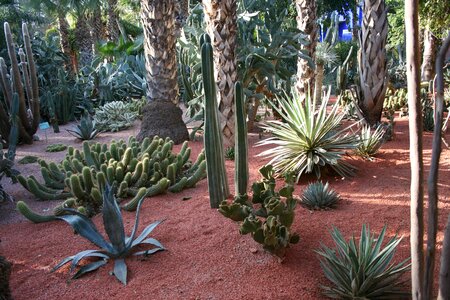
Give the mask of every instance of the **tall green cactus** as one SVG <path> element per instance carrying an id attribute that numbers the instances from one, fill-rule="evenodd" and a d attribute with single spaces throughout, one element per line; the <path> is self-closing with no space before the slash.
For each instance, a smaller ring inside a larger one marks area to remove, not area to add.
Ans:
<path id="1" fill-rule="evenodd" d="M 11 65 L 11 74 L 8 74 L 8 68 L 3 58 L 0 57 L 0 89 L 3 95 L 3 102 L 0 106 L 0 133 L 4 141 L 11 140 L 9 137 L 12 127 L 16 126 L 18 127 L 12 130 L 13 134 L 18 134 L 18 141 L 31 144 L 33 140 L 33 136 L 37 131 L 40 120 L 40 112 L 38 84 L 35 65 L 33 60 L 29 35 L 26 24 L 22 24 L 23 40 L 24 40 L 25 52 L 20 48 L 18 52 L 20 60 L 20 69 L 9 24 L 5 21 L 4 28 L 8 53 Z M 17 117 L 10 118 L 16 114 L 12 114 L 12 104 L 14 100 L 14 93 L 17 93 L 18 101 L 18 108 Z M 29 116 L 28 111 L 31 111 L 31 117 Z M 17 140 L 14 136 L 12 140 Z M 13 123 L 17 121 L 17 125 Z"/>
<path id="2" fill-rule="evenodd" d="M 213 49 L 211 45 L 209 36 L 205 34 L 201 39 L 203 43 L 201 47 L 202 71 L 205 100 L 205 109 L 204 142 L 205 151 L 207 166 L 207 171 L 208 187 L 209 191 L 211 208 L 218 208 L 221 202 L 227 198 L 229 194 L 229 190 L 225 166 L 222 136 L 218 118 L 218 109 L 216 95 L 216 84 L 214 78 Z"/>
<path id="3" fill-rule="evenodd" d="M 236 196 L 244 196 L 247 192 L 249 172 L 248 169 L 248 151 L 247 128 L 245 109 L 245 101 L 243 89 L 241 82 L 237 81 L 235 85 L 235 127 L 236 131 L 235 138 L 235 192 Z"/>

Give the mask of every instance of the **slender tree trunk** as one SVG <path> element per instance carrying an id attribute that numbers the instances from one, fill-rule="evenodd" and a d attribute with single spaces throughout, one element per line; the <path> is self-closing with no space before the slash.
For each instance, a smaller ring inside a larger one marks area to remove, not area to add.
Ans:
<path id="1" fill-rule="evenodd" d="M 405 7 L 406 50 L 409 117 L 410 152 L 411 174 L 411 204 L 410 208 L 411 228 L 410 238 L 411 248 L 412 299 L 423 299 L 424 295 L 423 290 L 424 268 L 423 237 L 424 232 L 423 209 L 423 197 L 424 193 L 423 182 L 423 156 L 422 151 L 423 147 L 422 140 L 423 127 L 422 118 L 422 113 L 420 97 L 420 51 L 418 18 L 418 0 L 405 0 Z"/>
<path id="2" fill-rule="evenodd" d="M 449 34 L 440 50 L 436 65 L 436 70 L 437 74 L 436 81 L 435 112 L 435 123 L 433 136 L 432 157 L 430 167 L 430 171 L 428 179 L 428 221 L 427 244 L 425 271 L 425 277 L 424 294 L 430 299 L 432 299 L 432 294 L 434 274 L 435 259 L 436 237 L 438 228 L 438 188 L 437 184 L 438 180 L 439 163 L 441 152 L 441 146 L 442 128 L 444 104 L 444 83 L 443 72 L 445 57 L 450 45 L 450 30 Z M 448 259 L 444 254 L 448 255 L 449 249 L 444 249 L 442 253 L 441 274 L 447 274 L 447 278 L 440 278 L 440 295 L 445 299 L 450 298 L 450 294 L 444 290 L 450 284 L 448 276 Z"/>
<path id="3" fill-rule="evenodd" d="M 315 51 L 317 43 L 317 36 L 318 30 L 317 25 L 316 4 L 315 0 L 296 0 L 296 7 L 298 15 L 297 18 L 297 25 L 298 29 L 305 33 L 308 37 L 310 44 L 302 47 L 302 48 L 311 59 L 315 62 Z M 308 92 L 313 96 L 314 86 L 314 69 L 310 66 L 309 66 L 307 61 L 299 57 L 297 64 L 297 77 L 296 88 L 300 96 L 304 98 Z"/>
<path id="4" fill-rule="evenodd" d="M 364 16 L 361 30 L 359 35 L 360 39 L 360 49 L 358 54 L 359 66 L 359 81 L 361 94 L 359 99 L 358 104 L 367 122 L 371 125 L 378 124 L 381 118 L 386 90 L 388 85 L 387 74 L 387 67 L 386 46 L 388 29 L 387 14 L 387 9 L 384 0 L 365 0 L 363 8 Z"/>
<path id="5" fill-rule="evenodd" d="M 425 28 L 423 36 L 424 41 L 423 60 L 422 58 L 421 74 L 421 81 L 429 81 L 433 79 L 435 74 L 436 47 L 437 41 L 436 37 L 432 33 L 429 28 Z"/>
<path id="6" fill-rule="evenodd" d="M 450 214 L 448 217 L 445 233 L 444 236 L 443 246 L 441 255 L 441 259 L 439 277 L 439 287 L 438 300 L 446 300 L 450 299 Z"/>
<path id="7" fill-rule="evenodd" d="M 221 129 L 223 133 L 223 141 L 226 148 L 234 145 L 234 84 L 237 78 L 236 57 L 237 18 L 237 0 L 231 0 L 224 1 L 216 0 L 205 0 L 203 1 L 207 31 L 211 38 L 214 51 L 214 58 L 215 74 L 217 85 L 217 97 L 219 105 L 219 121 Z"/>
<path id="8" fill-rule="evenodd" d="M 315 76 L 316 81 L 314 91 L 314 98 L 317 103 L 321 103 L 322 95 L 322 90 L 324 75 L 324 65 L 322 64 L 316 64 L 316 78 Z"/>
<path id="9" fill-rule="evenodd" d="M 117 41 L 119 38 L 119 30 L 118 23 L 119 19 L 116 11 L 117 7 L 117 0 L 108 0 L 107 17 L 107 33 L 108 41 Z"/>

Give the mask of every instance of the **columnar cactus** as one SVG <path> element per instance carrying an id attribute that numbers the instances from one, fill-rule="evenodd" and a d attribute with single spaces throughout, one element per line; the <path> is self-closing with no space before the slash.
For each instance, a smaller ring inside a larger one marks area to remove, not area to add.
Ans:
<path id="1" fill-rule="evenodd" d="M 9 24 L 5 21 L 4 29 L 9 57 L 11 65 L 11 74 L 8 74 L 8 68 L 3 58 L 0 57 L 0 90 L 2 91 L 4 103 L 0 107 L 0 134 L 5 141 L 8 141 L 12 125 L 10 121 L 12 114 L 11 110 L 14 99 L 14 95 L 17 94 L 18 100 L 18 122 L 16 131 L 18 135 L 18 141 L 26 143 L 32 143 L 34 134 L 36 133 L 40 120 L 40 109 L 38 89 L 38 83 L 35 66 L 32 55 L 29 35 L 26 24 L 22 24 L 23 40 L 24 40 L 25 52 L 20 48 L 18 52 L 20 60 L 20 68 Z M 27 113 L 31 110 L 31 116 Z"/>
<path id="2" fill-rule="evenodd" d="M 216 84 L 214 80 L 213 50 L 211 45 L 209 36 L 205 34 L 201 39 L 202 72 L 205 98 L 205 109 L 204 142 L 207 166 L 207 177 L 211 208 L 218 208 L 221 202 L 227 198 L 229 194 L 229 190 L 225 166 L 224 157 L 223 143 L 221 131 L 219 126 L 217 100 L 216 97 Z"/>
<path id="3" fill-rule="evenodd" d="M 235 177 L 235 192 L 236 196 L 241 196 L 247 194 L 248 178 L 248 150 L 246 114 L 245 113 L 245 101 L 243 89 L 241 82 L 236 82 L 235 87 L 235 102 L 236 106 L 235 111 Z"/>
<path id="4" fill-rule="evenodd" d="M 191 151 L 186 142 L 178 154 L 172 152 L 173 142 L 156 137 L 152 140 L 146 138 L 140 143 L 132 136 L 127 143 L 123 141 L 112 141 L 111 145 L 97 143 L 95 144 L 83 143 L 82 151 L 69 147 L 65 159 L 59 164 L 40 161 L 42 177 L 45 183 L 41 184 L 32 176 L 26 178 L 22 176 L 18 177 L 19 182 L 29 191 L 41 200 L 62 200 L 66 199 L 72 208 L 77 209 L 88 216 L 92 216 L 99 212 L 102 203 L 101 194 L 107 184 L 115 187 L 115 194 L 119 201 L 132 197 L 134 198 L 121 207 L 127 210 L 135 210 L 138 201 L 144 196 L 149 197 L 168 191 L 175 193 L 193 186 L 206 176 L 206 167 L 205 156 L 202 151 L 194 163 L 189 161 Z M 37 220 L 23 202 L 19 210 L 32 221 Z M 56 214 L 62 210 L 57 207 L 54 212 Z"/>

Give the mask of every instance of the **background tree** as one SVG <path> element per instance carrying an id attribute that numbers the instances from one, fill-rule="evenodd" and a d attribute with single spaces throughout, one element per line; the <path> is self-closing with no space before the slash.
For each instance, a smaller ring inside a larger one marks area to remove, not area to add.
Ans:
<path id="1" fill-rule="evenodd" d="M 305 33 L 309 39 L 309 44 L 302 46 L 302 51 L 314 61 L 315 59 L 315 52 L 318 36 L 316 4 L 316 0 L 296 0 L 297 18 L 297 23 L 298 29 Z M 296 88 L 302 98 L 308 92 L 313 96 L 314 82 L 314 68 L 305 60 L 299 56 L 297 64 L 297 77 Z"/>
<path id="2" fill-rule="evenodd" d="M 159 1 L 160 0 L 146 0 L 141 2 L 141 18 L 144 31 L 144 48 L 146 67 L 147 91 L 147 97 L 148 103 L 143 111 L 143 120 L 141 126 L 141 130 L 137 137 L 139 139 L 146 137 L 151 137 L 157 135 L 161 137 L 169 137 L 176 143 L 180 143 L 188 139 L 188 133 L 185 125 L 182 119 L 182 111 L 174 104 L 178 102 L 178 85 L 176 51 L 175 22 L 175 4 L 174 0 Z"/>
<path id="3" fill-rule="evenodd" d="M 411 230 L 410 237 L 411 253 L 412 299 L 425 299 L 423 293 L 424 265 L 423 242 L 424 223 L 423 222 L 423 155 L 422 151 L 423 147 L 422 136 L 423 130 L 422 113 L 420 97 L 420 51 L 419 36 L 418 13 L 418 0 L 405 0 L 405 7 L 406 47 L 407 76 L 409 119 L 410 153 L 411 175 L 411 184 L 410 189 L 411 195 L 410 214 Z"/>
<path id="4" fill-rule="evenodd" d="M 223 135 L 225 147 L 234 146 L 234 84 L 237 78 L 236 57 L 237 18 L 237 0 L 231 0 L 221 1 L 219 0 L 205 0 L 203 3 L 205 15 L 206 29 L 212 40 L 212 44 L 214 51 L 214 56 L 215 74 L 217 85 L 217 95 L 219 106 L 219 118 L 220 125 Z"/>
<path id="5" fill-rule="evenodd" d="M 358 56 L 359 64 L 359 94 L 358 105 L 362 112 L 366 121 L 371 125 L 377 124 L 381 118 L 383 108 L 383 104 L 388 83 L 387 78 L 387 69 L 386 46 L 388 30 L 387 11 L 384 0 L 365 0 L 363 4 L 363 20 L 360 35 L 360 48 Z"/>
<path id="6" fill-rule="evenodd" d="M 108 0 L 107 5 L 107 36 L 109 41 L 117 41 L 119 37 L 119 29 L 118 25 L 119 19 L 117 12 L 117 0 Z"/>

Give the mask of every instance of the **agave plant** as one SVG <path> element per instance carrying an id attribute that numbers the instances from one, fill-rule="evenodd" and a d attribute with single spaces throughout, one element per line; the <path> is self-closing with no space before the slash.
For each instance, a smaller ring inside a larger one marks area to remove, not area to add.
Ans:
<path id="1" fill-rule="evenodd" d="M 283 97 L 278 98 L 278 107 L 269 101 L 274 109 L 281 115 L 285 122 L 276 120 L 268 121 L 262 127 L 273 134 L 273 136 L 258 143 L 258 145 L 275 145 L 277 146 L 262 152 L 260 156 L 272 158 L 268 164 L 272 164 L 275 171 L 279 174 L 291 172 L 297 175 L 296 179 L 297 183 L 302 173 L 314 173 L 320 179 L 322 167 L 329 166 L 343 177 L 353 176 L 356 168 L 341 159 L 347 150 L 356 149 L 358 138 L 348 130 L 353 125 L 341 129 L 340 124 L 345 114 L 338 111 L 338 102 L 333 105 L 330 112 L 326 112 L 329 98 L 325 98 L 318 107 L 309 95 L 303 102 L 297 94 L 292 100 Z"/>
<path id="2" fill-rule="evenodd" d="M 408 293 L 402 290 L 400 278 L 411 267 L 407 263 L 408 259 L 396 265 L 391 264 L 396 248 L 403 239 L 395 236 L 388 241 L 386 245 L 382 248 L 383 241 L 386 230 L 386 226 L 384 226 L 378 238 L 370 234 L 370 229 L 363 224 L 360 240 L 358 246 L 353 236 L 347 243 L 337 228 L 333 227 L 332 236 L 337 249 L 331 249 L 323 245 L 321 249 L 316 251 L 321 257 L 321 265 L 326 277 L 334 284 L 331 286 L 322 286 L 324 294 L 329 297 L 336 299 L 399 299 L 408 298 Z"/>
<path id="3" fill-rule="evenodd" d="M 109 131 L 116 132 L 127 128 L 132 126 L 134 122 L 138 117 L 138 112 L 133 111 L 133 105 L 129 103 L 125 103 L 120 101 L 114 101 L 108 103 L 101 107 L 95 110 L 94 120 L 96 123 L 96 128 L 97 128 L 103 131 Z"/>
<path id="4" fill-rule="evenodd" d="M 67 129 L 68 132 L 72 135 L 81 140 L 89 140 L 93 139 L 100 133 L 99 130 L 95 129 L 96 123 L 96 122 L 92 120 L 89 114 L 85 113 L 81 118 L 80 123 L 75 127 L 71 130 L 72 129 Z"/>
<path id="5" fill-rule="evenodd" d="M 385 131 L 386 131 L 384 126 L 380 125 L 373 131 L 369 125 L 365 125 L 362 129 L 358 137 L 359 138 L 359 142 L 355 151 L 356 154 L 366 159 L 371 160 L 378 151 L 382 145 L 384 141 Z"/>
<path id="6" fill-rule="evenodd" d="M 317 182 L 309 184 L 303 193 L 301 197 L 300 204 L 310 209 L 315 210 L 333 208 L 337 203 L 340 199 L 339 194 L 329 187 L 328 181 L 325 185 L 321 181 L 317 181 Z"/>
<path id="7" fill-rule="evenodd" d="M 155 222 L 147 226 L 136 239 L 136 234 L 139 221 L 139 212 L 143 197 L 139 202 L 136 213 L 135 223 L 131 235 L 126 237 L 120 209 L 114 196 L 114 192 L 111 187 L 106 186 L 103 193 L 103 223 L 110 242 L 106 241 L 89 218 L 75 210 L 71 209 L 65 209 L 65 211 L 72 214 L 60 216 L 57 218 L 65 221 L 70 224 L 77 233 L 102 249 L 98 250 L 86 250 L 72 256 L 67 257 L 54 267 L 52 271 L 55 271 L 71 261 L 70 272 L 71 274 L 83 258 L 99 258 L 101 259 L 83 266 L 72 276 L 73 279 L 78 278 L 88 272 L 93 271 L 106 264 L 109 259 L 114 259 L 114 267 L 113 272 L 117 279 L 125 285 L 127 277 L 127 267 L 125 263 L 125 258 L 130 255 L 134 247 L 144 244 L 154 245 L 153 249 L 136 252 L 132 255 L 142 255 L 147 256 L 165 249 L 161 243 L 155 239 L 147 237 L 162 221 Z"/>

